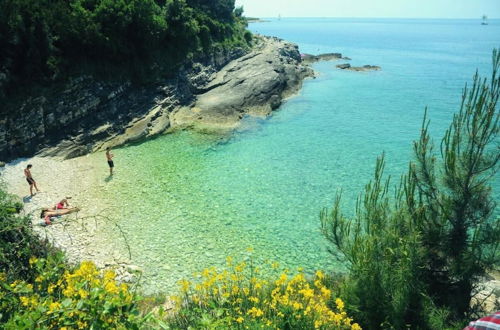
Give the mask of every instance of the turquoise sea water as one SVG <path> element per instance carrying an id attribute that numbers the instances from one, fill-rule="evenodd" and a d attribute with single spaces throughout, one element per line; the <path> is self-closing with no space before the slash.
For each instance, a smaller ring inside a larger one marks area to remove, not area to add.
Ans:
<path id="1" fill-rule="evenodd" d="M 478 20 L 298 19 L 283 19 L 251 24 L 249 29 L 262 34 L 276 36 L 298 43 L 302 52 L 316 54 L 337 51 L 352 58 L 352 65 L 381 65 L 382 71 L 365 73 L 336 70 L 335 65 L 343 62 L 323 62 L 313 65 L 319 77 L 306 81 L 300 94 L 290 99 L 267 120 L 247 118 L 242 129 L 226 140 L 220 140 L 190 132 L 181 132 L 115 151 L 116 175 L 107 184 L 106 194 L 100 197 L 110 205 L 108 212 L 118 221 L 127 234 L 134 263 L 146 269 L 144 284 L 147 291 L 173 288 L 178 280 L 211 265 L 223 265 L 227 255 L 243 256 L 247 247 L 255 248 L 254 254 L 259 261 L 274 260 L 290 268 L 304 267 L 308 272 L 319 268 L 338 271 L 343 269 L 327 252 L 328 245 L 319 232 L 319 210 L 331 206 L 336 190 L 343 189 L 345 211 L 349 213 L 353 211 L 356 196 L 372 176 L 376 157 L 385 151 L 387 161 L 386 172 L 396 177 L 405 172 L 411 155 L 411 142 L 418 137 L 424 107 L 428 105 L 432 132 L 438 141 L 450 121 L 452 113 L 458 110 L 462 87 L 470 80 L 477 67 L 481 73 L 490 73 L 492 48 L 500 46 L 500 20 L 490 20 L 490 25 L 482 26 Z M 115 248 L 124 248 L 118 242 Z"/>

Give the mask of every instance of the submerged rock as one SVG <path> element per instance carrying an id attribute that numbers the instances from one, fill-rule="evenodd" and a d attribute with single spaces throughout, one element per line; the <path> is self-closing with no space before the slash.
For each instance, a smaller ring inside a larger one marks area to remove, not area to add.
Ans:
<path id="1" fill-rule="evenodd" d="M 340 64 L 336 65 L 337 68 L 342 69 L 347 69 L 351 67 L 351 65 L 347 63 L 343 64 Z"/>
<path id="2" fill-rule="evenodd" d="M 350 64 L 346 63 L 344 64 L 342 64 L 336 65 L 336 67 L 343 70 L 360 71 L 376 71 L 381 70 L 381 67 L 379 66 L 370 65 L 366 65 L 359 67 L 351 66 Z"/>

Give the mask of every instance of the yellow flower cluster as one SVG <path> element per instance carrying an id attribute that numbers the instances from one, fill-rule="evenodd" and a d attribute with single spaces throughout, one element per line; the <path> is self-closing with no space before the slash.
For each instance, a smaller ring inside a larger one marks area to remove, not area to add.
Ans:
<path id="1" fill-rule="evenodd" d="M 307 279 L 302 270 L 292 277 L 287 271 L 282 272 L 276 280 L 271 281 L 267 279 L 255 277 L 258 273 L 251 262 L 234 263 L 232 258 L 228 257 L 227 262 L 229 269 L 219 272 L 214 267 L 206 269 L 194 276 L 200 279 L 196 284 L 183 279 L 179 282 L 181 296 L 172 297 L 179 309 L 189 308 L 190 304 L 209 312 L 216 306 L 218 310 L 222 310 L 226 313 L 225 317 L 232 320 L 235 327 L 242 326 L 248 326 L 252 327 L 257 324 L 265 328 L 280 328 L 285 324 L 292 324 L 298 328 L 335 329 L 344 329 L 361 330 L 360 326 L 349 318 L 344 309 L 344 302 L 338 298 L 334 300 L 331 291 L 324 284 L 324 274 L 319 270 L 312 279 Z M 273 264 L 273 268 L 278 267 Z"/>
<path id="2" fill-rule="evenodd" d="M 100 321 L 101 326 L 108 325 L 112 328 L 128 317 L 124 312 L 129 309 L 135 297 L 130 293 L 126 284 L 117 284 L 114 271 L 105 271 L 103 275 L 92 262 L 82 262 L 78 268 L 72 272 L 67 271 L 56 277 L 42 273 L 35 278 L 35 286 L 21 281 L 16 281 L 10 284 L 11 292 L 17 294 L 19 305 L 26 313 L 32 312 L 39 316 L 41 312 L 42 317 L 37 317 L 38 325 L 44 328 L 59 328 L 59 324 L 72 324 L 71 328 L 83 329 L 88 328 L 90 322 L 95 323 L 96 318 Z M 29 264 L 34 264 L 39 260 L 32 258 Z"/>

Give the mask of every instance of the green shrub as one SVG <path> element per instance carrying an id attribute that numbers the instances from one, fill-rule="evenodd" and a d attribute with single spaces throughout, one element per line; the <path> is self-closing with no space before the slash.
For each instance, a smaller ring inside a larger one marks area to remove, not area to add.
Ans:
<path id="1" fill-rule="evenodd" d="M 32 230 L 31 219 L 18 213 L 22 210 L 22 204 L 17 198 L 7 193 L 0 187 L 0 273 L 2 273 L 8 278 L 31 280 L 35 277 L 29 264 L 29 260 L 32 256 L 39 257 L 45 257 L 50 253 L 54 253 L 47 243 L 39 239 Z"/>
<path id="2" fill-rule="evenodd" d="M 146 322 L 147 318 L 141 316 L 137 307 L 138 297 L 130 291 L 127 285 L 117 283 L 115 279 L 115 273 L 109 270 L 101 274 L 92 262 L 83 262 L 73 271 L 68 271 L 67 266 L 56 259 L 39 259 L 32 257 L 29 262 L 32 268 L 38 274 L 33 283 L 17 280 L 11 283 L 2 279 L 0 287 L 0 305 L 5 329 L 25 329 L 34 328 L 57 329 L 139 329 Z"/>
<path id="3" fill-rule="evenodd" d="M 497 73 L 500 68 L 500 54 L 495 50 L 493 54 L 493 74 L 489 83 L 475 75 L 472 88 L 464 88 L 461 108 L 454 118 L 441 143 L 441 163 L 437 160 L 428 131 L 428 123 L 425 117 L 419 141 L 414 143 L 415 161 L 410 163 L 407 175 L 403 176 L 394 196 L 389 195 L 390 187 L 389 180 L 383 181 L 383 157 L 378 160 L 374 180 L 367 185 L 364 194 L 358 200 L 355 216 L 351 219 L 341 214 L 339 193 L 331 211 L 323 210 L 321 216 L 323 233 L 336 247 L 335 253 L 348 262 L 349 277 L 345 285 L 344 296 L 355 317 L 368 329 L 413 327 L 418 328 L 441 328 L 450 322 L 463 320 L 468 315 L 472 292 L 480 277 L 499 265 L 500 221 L 494 214 L 495 204 L 491 196 L 490 180 L 498 170 L 500 155 L 498 147 L 499 113 L 496 107 L 500 92 L 500 80 Z"/>

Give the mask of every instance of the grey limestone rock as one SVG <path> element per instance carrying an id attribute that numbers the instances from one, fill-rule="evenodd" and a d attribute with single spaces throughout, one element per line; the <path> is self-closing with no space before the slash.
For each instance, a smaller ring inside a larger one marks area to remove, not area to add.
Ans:
<path id="1" fill-rule="evenodd" d="M 194 63 L 187 63 L 172 77 L 146 85 L 135 85 L 128 81 L 111 82 L 98 80 L 90 75 L 75 77 L 62 84 L 52 86 L 41 95 L 31 95 L 27 90 L 27 98 L 18 104 L 11 105 L 0 117 L 0 158 L 6 160 L 36 154 L 69 158 L 83 155 L 87 153 L 152 137 L 177 127 L 186 127 L 218 129 L 234 128 L 245 114 L 258 115 L 267 115 L 281 104 L 282 100 L 299 89 L 304 78 L 313 75 L 313 70 L 302 64 L 298 46 L 276 38 L 256 37 L 256 45 L 250 50 L 236 49 L 208 55 Z"/>

